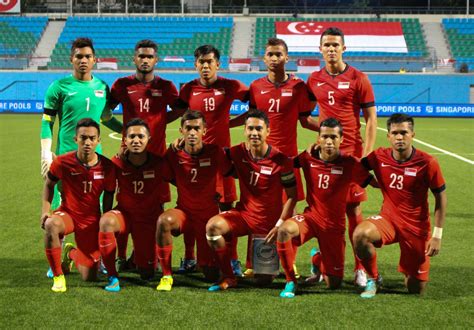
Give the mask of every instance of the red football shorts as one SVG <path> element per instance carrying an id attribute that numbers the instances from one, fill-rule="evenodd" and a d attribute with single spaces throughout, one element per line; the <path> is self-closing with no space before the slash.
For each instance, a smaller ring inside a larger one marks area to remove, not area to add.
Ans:
<path id="1" fill-rule="evenodd" d="M 367 220 L 374 224 L 382 237 L 381 241 L 374 244 L 377 247 L 393 244 L 398 242 L 399 244 L 401 253 L 398 267 L 398 271 L 421 281 L 428 281 L 429 277 L 430 262 L 430 258 L 425 255 L 425 250 L 430 237 L 421 237 L 405 230 L 402 230 L 394 225 L 394 222 L 379 215 L 367 218 Z"/>
<path id="2" fill-rule="evenodd" d="M 253 234 L 256 235 L 267 235 L 270 230 L 274 227 L 274 224 L 269 224 L 268 226 L 260 227 L 256 227 L 253 223 L 252 219 L 246 215 L 242 212 L 235 209 L 231 209 L 231 210 L 220 213 L 219 216 L 223 217 L 227 222 L 230 228 L 231 232 L 224 237 L 226 241 L 230 241 L 233 237 L 237 237 L 249 235 Z"/>
<path id="3" fill-rule="evenodd" d="M 135 253 L 134 254 L 134 261 L 138 268 L 143 269 L 156 269 L 156 224 L 158 219 L 158 215 L 148 216 L 146 217 L 121 211 L 116 209 L 111 211 L 117 218 L 120 224 L 121 229 L 119 235 L 131 233 Z"/>
<path id="4" fill-rule="evenodd" d="M 180 231 L 176 233 L 172 233 L 174 237 L 191 231 L 196 239 L 197 253 L 197 262 L 200 267 L 218 267 L 214 257 L 214 253 L 208 244 L 206 236 L 206 224 L 210 218 L 218 213 L 218 210 L 210 212 L 196 212 L 186 211 L 176 208 L 165 211 L 170 213 L 180 222 Z"/>
<path id="5" fill-rule="evenodd" d="M 306 212 L 300 215 L 296 215 L 289 219 L 297 224 L 299 228 L 299 236 L 293 238 L 294 244 L 298 246 L 302 245 L 309 240 L 314 237 L 318 239 L 319 247 L 321 252 L 322 262 L 322 270 L 323 274 L 342 278 L 344 274 L 345 239 L 345 230 L 328 229 L 324 229 L 319 225 L 315 216 L 311 212 Z"/>
<path id="6" fill-rule="evenodd" d="M 60 208 L 53 212 L 53 217 L 58 217 L 63 221 L 65 228 L 64 236 L 74 232 L 75 240 L 78 253 L 77 261 L 82 265 L 89 268 L 94 267 L 100 259 L 100 255 L 98 243 L 99 223 L 99 218 L 97 221 L 85 223 L 80 221 L 75 217 L 69 213 Z"/>

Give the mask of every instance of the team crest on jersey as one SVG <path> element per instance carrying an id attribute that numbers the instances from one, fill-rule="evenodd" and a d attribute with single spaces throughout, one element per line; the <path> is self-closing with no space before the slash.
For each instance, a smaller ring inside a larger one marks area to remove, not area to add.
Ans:
<path id="1" fill-rule="evenodd" d="M 338 85 L 338 89 L 349 89 L 350 85 L 350 82 L 339 82 Z"/>
<path id="2" fill-rule="evenodd" d="M 155 89 L 151 89 L 151 95 L 154 97 L 161 97 L 162 95 L 162 90 Z"/>
<path id="3" fill-rule="evenodd" d="M 284 97 L 292 97 L 292 89 L 282 89 L 281 96 Z"/>
<path id="4" fill-rule="evenodd" d="M 344 174 L 343 173 L 343 167 L 340 167 L 335 166 L 331 167 L 331 174 L 340 175 Z"/>
<path id="5" fill-rule="evenodd" d="M 100 179 L 104 179 L 104 172 L 102 171 L 95 171 L 93 174 L 93 179 L 95 180 Z"/>
<path id="6" fill-rule="evenodd" d="M 415 168 L 405 168 L 404 175 L 409 176 L 417 177 L 416 176 L 417 172 L 417 169 Z"/>
<path id="7" fill-rule="evenodd" d="M 155 178 L 155 171 L 153 170 L 149 170 L 147 171 L 143 171 L 143 178 L 146 179 L 151 179 Z"/>
<path id="8" fill-rule="evenodd" d="M 225 93 L 225 89 L 221 88 L 217 89 L 214 89 L 214 95 L 216 96 L 220 95 L 224 95 Z"/>
<path id="9" fill-rule="evenodd" d="M 207 167 L 211 166 L 211 159 L 209 158 L 202 158 L 204 159 L 199 159 L 199 166 L 202 167 Z"/>
<path id="10" fill-rule="evenodd" d="M 262 166 L 261 165 L 260 173 L 263 174 L 267 175 L 271 175 L 272 173 L 273 168 L 272 167 Z"/>
<path id="11" fill-rule="evenodd" d="M 104 97 L 104 91 L 102 90 L 95 90 L 94 92 L 95 96 L 100 98 L 103 97 Z"/>

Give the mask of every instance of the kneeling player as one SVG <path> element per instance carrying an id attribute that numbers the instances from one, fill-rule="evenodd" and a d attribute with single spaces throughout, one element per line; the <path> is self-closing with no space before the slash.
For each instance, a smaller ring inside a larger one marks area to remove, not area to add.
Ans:
<path id="1" fill-rule="evenodd" d="M 209 245 L 215 250 L 222 276 L 221 281 L 210 287 L 208 291 L 215 291 L 224 290 L 230 287 L 235 287 L 237 283 L 230 264 L 230 256 L 226 245 L 232 238 L 247 235 L 266 235 L 266 242 L 272 242 L 276 238 L 277 226 L 293 214 L 293 210 L 296 202 L 296 181 L 291 160 L 279 151 L 267 143 L 266 139 L 270 132 L 268 118 L 264 112 L 257 110 L 252 110 L 246 113 L 245 124 L 245 134 L 248 142 L 230 148 L 228 155 L 233 163 L 235 173 L 239 180 L 241 195 L 235 209 L 221 213 L 210 219 L 206 228 L 206 234 Z M 288 198 L 284 205 L 282 205 L 282 196 L 284 188 Z"/>
<path id="2" fill-rule="evenodd" d="M 307 187 L 307 198 L 308 206 L 303 214 L 294 216 L 283 223 L 278 230 L 277 248 L 287 281 L 285 288 L 279 295 L 283 298 L 291 298 L 295 296 L 297 282 L 293 266 L 294 262 L 294 246 L 300 246 L 312 238 L 317 237 L 321 253 L 316 255 L 319 259 L 313 266 L 313 272 L 318 278 L 322 272 L 327 285 L 331 289 L 336 289 L 341 285 L 344 272 L 345 234 L 345 209 L 347 193 L 352 182 L 365 186 L 371 182 L 373 178 L 355 157 L 340 153 L 339 148 L 342 141 L 343 129 L 337 119 L 329 118 L 321 122 L 317 146 L 309 153 L 304 151 L 294 159 L 295 168 L 303 168 Z"/>
<path id="3" fill-rule="evenodd" d="M 413 147 L 412 142 L 415 135 L 413 118 L 403 114 L 394 114 L 387 121 L 387 136 L 392 148 L 379 148 L 361 161 L 367 168 L 373 170 L 382 190 L 383 198 L 383 204 L 379 215 L 373 216 L 364 221 L 355 228 L 354 238 L 357 255 L 361 259 L 369 277 L 367 285 L 360 297 L 367 298 L 373 298 L 377 291 L 377 280 L 379 276 L 376 261 L 376 247 L 395 243 L 399 243 L 401 253 L 398 270 L 405 274 L 405 283 L 410 293 L 424 293 L 429 275 L 430 257 L 438 254 L 441 246 L 442 229 L 445 219 L 447 199 L 445 191 L 445 181 L 443 177 L 437 160 L 428 154 Z M 435 198 L 435 226 L 432 237 L 430 233 L 430 218 L 428 200 L 428 188 L 432 191 Z"/>
<path id="4" fill-rule="evenodd" d="M 202 112 L 187 110 L 182 118 L 180 131 L 184 141 L 184 149 L 174 151 L 171 147 L 167 152 L 166 157 L 169 170 L 165 175 L 166 179 L 176 185 L 178 194 L 177 207 L 164 212 L 158 219 L 156 238 L 158 246 L 158 254 L 163 274 L 157 289 L 159 291 L 170 291 L 173 283 L 171 266 L 172 244 L 172 236 L 178 236 L 184 233 L 190 233 L 196 238 L 197 246 L 197 262 L 207 279 L 214 281 L 218 279 L 218 273 L 213 252 L 207 243 L 205 235 L 206 223 L 211 217 L 219 213 L 218 204 L 219 197 L 216 192 L 218 176 L 230 171 L 231 163 L 226 157 L 223 149 L 216 145 L 202 143 L 203 136 L 206 132 L 204 116 Z"/>
<path id="5" fill-rule="evenodd" d="M 159 198 L 163 184 L 162 174 L 164 165 L 163 159 L 147 151 L 147 145 L 151 139 L 148 124 L 138 117 L 129 121 L 125 127 L 125 144 L 128 151 L 123 159 L 116 156 L 113 160 L 115 166 L 118 185 L 117 199 L 118 203 L 116 208 L 104 214 L 100 220 L 99 246 L 102 258 L 109 275 L 109 282 L 105 289 L 112 292 L 120 291 L 118 276 L 115 264 L 116 248 L 117 244 L 115 234 L 126 234 L 131 233 L 134 246 L 134 261 L 142 279 L 148 280 L 153 277 L 156 266 L 156 255 L 155 242 L 156 220 L 163 211 Z"/>
<path id="6" fill-rule="evenodd" d="M 100 141 L 100 132 L 99 125 L 90 118 L 85 118 L 78 121 L 74 139 L 78 146 L 78 150 L 57 157 L 53 162 L 47 175 L 43 193 L 41 226 L 45 231 L 45 245 L 46 255 L 54 276 L 52 290 L 56 292 L 66 292 L 66 284 L 64 273 L 69 273 L 73 260 L 84 281 L 96 279 L 97 266 L 100 256 L 98 244 L 99 220 L 101 214 L 100 205 L 100 196 L 104 191 L 103 204 L 103 211 L 111 210 L 113 199 L 113 194 L 115 190 L 115 180 L 114 167 L 111 161 L 103 156 L 96 153 L 95 150 Z M 53 196 L 54 187 L 60 179 L 62 183 L 63 198 L 59 208 L 50 214 L 51 203 Z M 66 244 L 63 253 L 63 262 L 61 262 L 61 241 L 62 237 L 73 232 L 75 233 L 76 248 L 71 244 Z"/>

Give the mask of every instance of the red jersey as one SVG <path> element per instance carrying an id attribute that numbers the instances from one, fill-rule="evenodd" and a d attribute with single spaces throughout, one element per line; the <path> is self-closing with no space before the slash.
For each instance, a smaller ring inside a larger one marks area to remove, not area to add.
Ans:
<path id="1" fill-rule="evenodd" d="M 175 105 L 174 104 L 178 98 L 178 93 L 176 87 L 171 81 L 163 79 L 157 76 L 149 83 L 143 83 L 137 80 L 135 75 L 130 76 L 117 79 L 111 88 L 112 108 L 121 102 L 123 109 L 123 122 L 125 124 L 132 119 L 138 117 L 146 121 L 149 126 L 152 138 L 149 145 L 148 150 L 162 157 L 166 150 L 166 136 L 165 131 L 167 122 L 166 121 L 167 106 Z"/>
<path id="2" fill-rule="evenodd" d="M 246 219 L 250 219 L 253 227 L 269 229 L 273 227 L 280 216 L 283 208 L 282 199 L 282 195 L 284 187 L 293 187 L 296 183 L 291 159 L 286 156 L 277 149 L 269 146 L 267 154 L 263 159 L 258 160 L 254 160 L 249 150 L 247 150 L 245 143 L 231 147 L 229 152 L 229 156 L 232 161 L 239 180 L 240 190 L 240 200 L 235 207 Z"/>
<path id="3" fill-rule="evenodd" d="M 392 157 L 392 148 L 379 148 L 362 160 L 363 164 L 369 169 L 373 170 L 382 191 L 384 199 L 380 215 L 389 219 L 399 228 L 410 231 L 416 235 L 425 236 L 429 235 L 430 227 L 430 212 L 428 202 L 428 188 L 435 192 L 440 192 L 445 190 L 445 182 L 438 163 L 435 158 L 424 152 L 414 148 L 410 159 L 401 163 L 397 161 Z"/>
<path id="4" fill-rule="evenodd" d="M 265 112 L 269 119 L 269 125 L 271 132 L 267 139 L 268 143 L 277 148 L 286 155 L 295 157 L 298 153 L 297 142 L 297 122 L 300 116 L 309 116 L 312 111 L 307 87 L 301 79 L 295 79 L 291 74 L 286 81 L 278 85 L 269 81 L 267 77 L 263 77 L 252 82 L 250 86 L 250 98 L 249 107 L 258 109 Z"/>
<path id="5" fill-rule="evenodd" d="M 100 196 L 103 191 L 114 192 L 116 184 L 114 166 L 110 160 L 103 156 L 98 154 L 98 162 L 93 166 L 89 167 L 82 164 L 77 157 L 77 151 L 73 151 L 56 157 L 52 163 L 48 174 L 49 178 L 54 181 L 62 180 L 62 197 L 61 208 L 72 215 L 71 216 L 81 224 L 90 224 L 99 221 L 101 215 L 100 200 Z"/>
<path id="6" fill-rule="evenodd" d="M 329 74 L 325 68 L 317 72 L 313 72 L 308 79 L 307 84 L 318 103 L 319 109 L 319 123 L 330 117 L 337 119 L 343 127 L 344 133 L 344 139 L 340 147 L 344 153 L 358 157 L 362 157 L 363 150 L 362 145 L 363 141 L 360 132 L 360 109 L 375 106 L 375 100 L 372 87 L 367 75 L 348 65 L 345 70 L 341 74 L 334 76 Z"/>
<path id="7" fill-rule="evenodd" d="M 238 80 L 228 79 L 219 76 L 216 81 L 210 86 L 203 86 L 198 78 L 187 83 L 181 88 L 179 97 L 181 102 L 180 106 L 202 112 L 206 121 L 207 132 L 203 139 L 204 143 L 215 144 L 221 147 L 230 147 L 230 134 L 229 127 L 230 109 L 234 100 L 237 99 L 243 101 L 247 101 L 248 95 L 248 88 Z"/>
<path id="8" fill-rule="evenodd" d="M 372 176 L 364 166 L 353 156 L 342 154 L 332 162 L 327 162 L 319 158 L 319 151 L 313 151 L 311 155 L 305 151 L 299 154 L 294 161 L 294 166 L 303 169 L 307 188 L 307 200 L 309 211 L 314 214 L 320 226 L 324 229 L 345 229 L 345 209 L 347 193 L 352 182 L 364 187 L 370 183 Z"/>
<path id="9" fill-rule="evenodd" d="M 118 186 L 116 198 L 118 203 L 117 207 L 121 211 L 129 214 L 138 215 L 148 218 L 157 218 L 162 211 L 162 208 L 158 201 L 162 193 L 163 181 L 162 174 L 165 166 L 162 158 L 153 155 L 149 152 L 147 161 L 142 166 L 136 167 L 129 162 L 118 157 L 114 157 L 112 161 L 116 167 L 116 175 Z"/>
<path id="10" fill-rule="evenodd" d="M 208 144 L 204 144 L 200 153 L 196 155 L 192 155 L 183 150 L 174 151 L 170 148 L 166 152 L 167 169 L 164 173 L 165 179 L 176 184 L 178 194 L 177 205 L 178 208 L 192 213 L 203 212 L 209 214 L 209 209 L 215 209 L 215 215 L 219 212 L 217 203 L 218 199 L 216 187 L 217 173 L 226 174 L 231 170 L 231 163 L 225 156 L 223 149 L 216 145 Z"/>

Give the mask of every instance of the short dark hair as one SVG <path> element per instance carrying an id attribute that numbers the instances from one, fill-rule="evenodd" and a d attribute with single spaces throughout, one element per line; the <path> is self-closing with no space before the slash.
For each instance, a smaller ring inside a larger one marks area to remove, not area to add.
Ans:
<path id="1" fill-rule="evenodd" d="M 343 128 L 340 122 L 336 119 L 331 117 L 326 119 L 320 123 L 320 128 L 323 127 L 334 128 L 338 127 L 339 129 L 340 135 L 342 138 L 343 134 Z"/>
<path id="2" fill-rule="evenodd" d="M 93 42 L 92 39 L 84 37 L 78 37 L 80 38 L 76 38 L 72 43 L 71 48 L 71 57 L 72 57 L 76 48 L 79 48 L 90 47 L 95 57 L 95 50 L 93 46 Z"/>
<path id="3" fill-rule="evenodd" d="M 129 127 L 136 126 L 141 126 L 145 127 L 149 135 L 150 133 L 150 129 L 148 124 L 147 123 L 147 122 L 140 118 L 133 118 L 125 124 L 125 132 L 127 132 Z"/>
<path id="4" fill-rule="evenodd" d="M 97 129 L 99 137 L 100 135 L 100 127 L 98 123 L 91 118 L 87 117 L 82 119 L 81 119 L 77 122 L 75 130 L 76 133 L 76 135 L 80 127 L 94 127 Z"/>
<path id="5" fill-rule="evenodd" d="M 286 43 L 283 39 L 275 38 L 269 38 L 267 41 L 266 46 L 265 44 L 265 49 L 270 46 L 283 46 L 287 54 L 288 52 L 288 47 Z"/>
<path id="6" fill-rule="evenodd" d="M 389 133 L 390 131 L 391 125 L 394 124 L 399 124 L 404 122 L 408 122 L 412 131 L 414 130 L 414 121 L 413 117 L 410 116 L 405 114 L 399 113 L 395 113 L 390 116 L 387 121 L 387 129 Z"/>
<path id="7" fill-rule="evenodd" d="M 149 39 L 145 39 L 138 41 L 135 46 L 134 49 L 135 53 L 139 48 L 150 48 L 154 49 L 155 53 L 159 52 L 158 51 L 158 45 L 153 41 Z"/>
<path id="8" fill-rule="evenodd" d="M 321 35 L 320 40 L 320 45 L 324 36 L 330 35 L 331 36 L 340 36 L 342 40 L 342 44 L 345 45 L 344 34 L 341 29 L 340 29 L 336 27 L 330 27 L 324 31 Z"/>
<path id="9" fill-rule="evenodd" d="M 212 45 L 208 45 L 202 45 L 195 49 L 194 54 L 195 60 L 196 60 L 200 57 L 208 54 L 213 53 L 216 60 L 219 61 L 220 59 L 220 53 L 218 49 Z"/>
<path id="10" fill-rule="evenodd" d="M 185 121 L 190 120 L 202 119 L 203 125 L 206 126 L 206 121 L 204 116 L 202 112 L 194 110 L 188 109 L 183 115 L 181 119 L 181 123 L 180 124 L 182 128 L 183 126 Z"/>
<path id="11" fill-rule="evenodd" d="M 245 124 L 249 118 L 255 118 L 260 119 L 264 121 L 267 127 L 269 126 L 269 120 L 267 114 L 263 111 L 256 109 L 251 109 L 246 113 L 245 120 Z"/>

